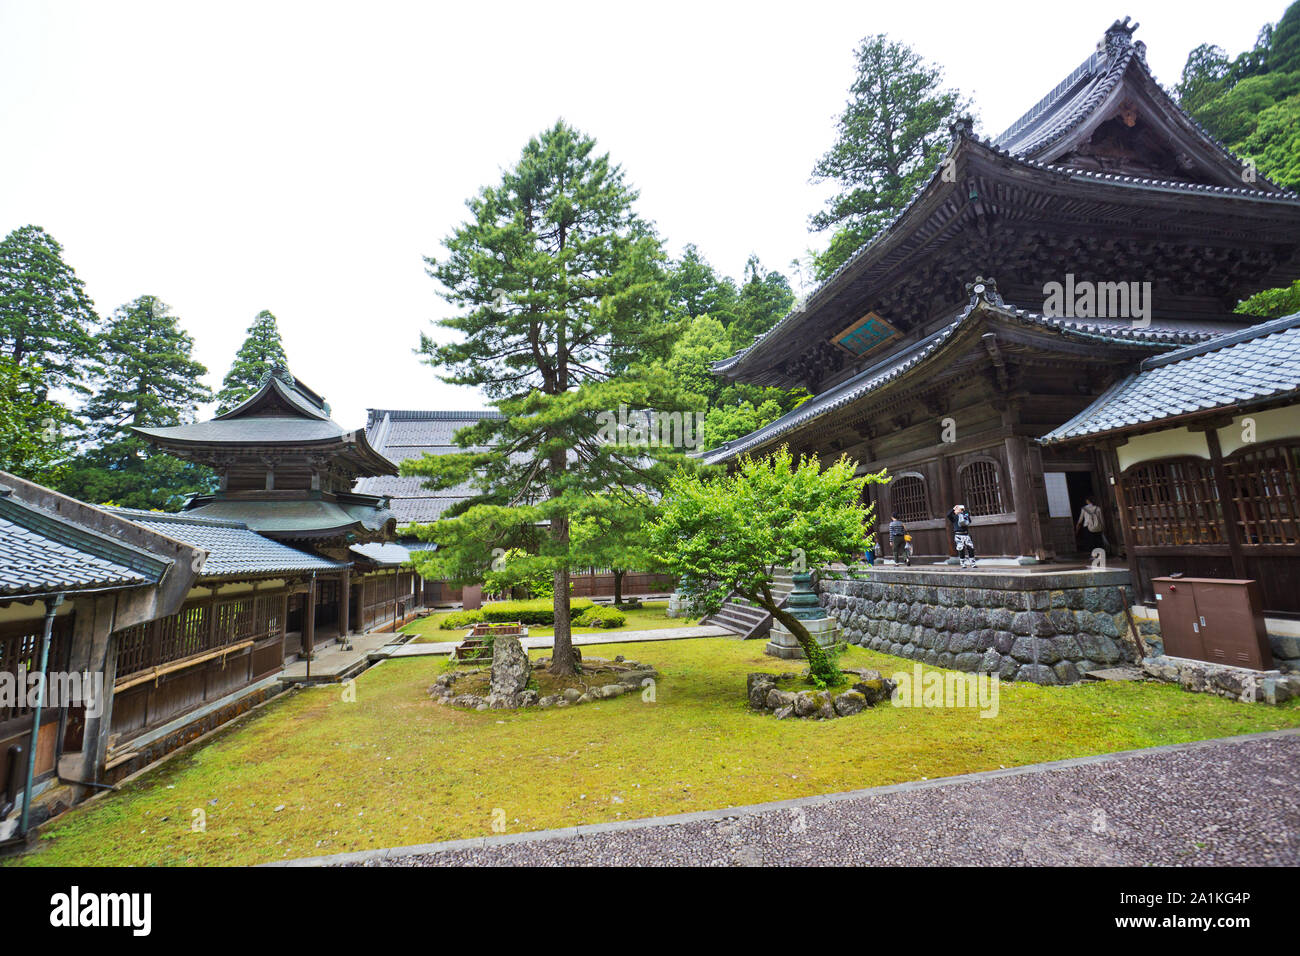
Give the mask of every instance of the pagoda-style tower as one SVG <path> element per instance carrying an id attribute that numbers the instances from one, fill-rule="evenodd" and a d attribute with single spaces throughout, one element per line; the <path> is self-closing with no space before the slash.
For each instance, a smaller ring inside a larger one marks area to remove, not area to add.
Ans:
<path id="1" fill-rule="evenodd" d="M 206 422 L 135 430 L 167 453 L 215 468 L 221 485 L 215 494 L 196 496 L 187 503 L 185 511 L 204 517 L 239 520 L 266 537 L 311 550 L 336 560 L 349 560 L 348 550 L 352 544 L 391 540 L 397 524 L 385 497 L 354 493 L 351 489 L 358 478 L 397 474 L 397 466 L 371 448 L 363 429 L 347 431 L 332 420 L 326 401 L 280 366 L 264 376 L 256 393 L 235 408 Z"/>
<path id="2" fill-rule="evenodd" d="M 187 514 L 238 521 L 264 536 L 342 563 L 340 572 L 318 580 L 315 574 L 302 592 L 294 594 L 289 603 L 289 629 L 302 631 L 304 653 L 310 657 L 318 633 L 346 638 L 354 623 L 364 629 L 379 609 L 391 609 L 394 622 L 400 620 L 403 585 L 409 593 L 411 574 L 389 569 L 382 575 L 352 574 L 355 544 L 393 541 L 397 525 L 387 497 L 352 492 L 356 479 L 397 474 L 397 466 L 370 446 L 363 428 L 347 431 L 332 420 L 327 402 L 281 366 L 265 374 L 256 393 L 237 407 L 206 422 L 169 427 L 134 429 L 157 447 L 173 455 L 210 466 L 218 472 L 220 483 L 217 493 L 195 496 L 185 505 Z"/>

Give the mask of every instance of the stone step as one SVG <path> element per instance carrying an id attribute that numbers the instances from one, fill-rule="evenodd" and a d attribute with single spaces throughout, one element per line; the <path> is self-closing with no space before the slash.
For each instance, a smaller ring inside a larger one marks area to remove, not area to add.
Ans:
<path id="1" fill-rule="evenodd" d="M 759 623 L 763 619 L 762 615 L 743 614 L 735 612 L 728 608 L 724 608 L 715 615 L 711 616 L 710 621 L 724 622 L 731 624 L 740 625 L 747 628 Z"/>
<path id="2" fill-rule="evenodd" d="M 732 619 L 721 615 L 710 620 L 709 623 L 716 626 L 724 627 L 740 635 L 747 635 L 753 632 L 763 624 L 764 622 Z"/>
<path id="3" fill-rule="evenodd" d="M 749 604 L 744 604 L 732 601 L 724 604 L 721 610 L 727 610 L 739 615 L 745 616 L 762 617 L 768 613 L 765 609 Z"/>
<path id="4" fill-rule="evenodd" d="M 770 615 L 762 609 L 732 601 L 726 604 L 715 614 L 704 619 L 701 623 L 724 627 L 744 639 L 750 639 L 766 634 L 770 628 Z"/>

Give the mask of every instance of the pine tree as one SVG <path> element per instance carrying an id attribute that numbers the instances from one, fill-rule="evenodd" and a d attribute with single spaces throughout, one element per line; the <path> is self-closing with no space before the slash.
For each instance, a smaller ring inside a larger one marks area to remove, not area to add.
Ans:
<path id="1" fill-rule="evenodd" d="M 29 225 L 12 230 L 0 243 L 0 352 L 18 366 L 33 362 L 50 388 L 80 389 L 87 358 L 98 319 L 80 278 L 63 260 L 63 247 L 39 226 Z"/>
<path id="2" fill-rule="evenodd" d="M 211 470 L 152 450 L 146 441 L 131 431 L 132 427 L 169 426 L 195 420 L 198 403 L 211 401 L 211 391 L 199 380 L 208 370 L 192 357 L 193 339 L 180 328 L 168 305 L 148 294 L 118 308 L 96 341 L 94 374 L 99 386 L 84 409 L 91 426 L 92 446 L 74 462 L 61 490 L 85 500 L 137 508 L 171 510 L 179 508 L 187 494 L 210 490 Z"/>
<path id="3" fill-rule="evenodd" d="M 735 320 L 738 294 L 734 281 L 730 278 L 719 275 L 692 243 L 685 247 L 682 257 L 671 264 L 667 280 L 669 313 L 676 317 L 693 320 L 707 314 L 727 327 Z"/>
<path id="4" fill-rule="evenodd" d="M 420 530 L 422 536 L 438 541 L 438 551 L 421 553 L 416 562 L 425 576 L 481 580 L 494 561 L 545 526 L 548 534 L 530 561 L 511 561 L 526 576 L 545 565 L 554 583 L 554 672 L 574 673 L 569 602 L 569 568 L 583 563 L 570 544 L 570 524 L 581 521 L 599 493 L 638 489 L 665 479 L 662 464 L 648 459 L 661 449 L 641 447 L 636 438 L 609 431 L 610 417 L 621 409 L 671 408 L 677 400 L 666 374 L 650 365 L 664 357 L 675 324 L 665 317 L 664 257 L 658 237 L 632 210 L 637 195 L 608 155 L 597 155 L 595 141 L 561 121 L 526 145 L 518 163 L 467 203 L 472 215 L 445 242 L 447 258 L 427 260 L 430 274 L 444 286 L 446 300 L 461 311 L 438 324 L 459 333 L 459 341 L 441 344 L 424 334 L 420 349 L 446 382 L 480 388 L 505 417 L 485 420 L 457 433 L 462 447 L 489 446 L 488 451 L 428 457 L 403 463 L 403 474 L 424 475 L 435 488 L 472 480 L 480 492 L 457 516 Z"/>
<path id="5" fill-rule="evenodd" d="M 838 123 L 838 141 L 817 163 L 812 173 L 815 181 L 834 180 L 841 190 L 828 201 L 827 208 L 811 217 L 812 230 L 836 229 L 829 249 L 817 259 L 818 278 L 827 278 L 904 206 L 923 180 L 934 170 L 949 143 L 949 123 L 970 107 L 956 91 L 942 88 L 942 69 L 927 63 L 906 44 L 892 42 L 884 34 L 866 38 L 856 52 L 858 66 L 848 102 Z"/>
<path id="6" fill-rule="evenodd" d="M 247 337 L 237 353 L 230 369 L 223 380 L 221 389 L 217 395 L 218 415 L 231 410 L 255 393 L 264 374 L 276 366 L 288 367 L 287 359 L 275 317 L 269 310 L 261 310 L 247 331 Z"/>
<path id="7" fill-rule="evenodd" d="M 68 435 L 73 430 L 74 420 L 67 407 L 48 399 L 48 387 L 40 370 L 30 359 L 18 365 L 6 356 L 0 356 L 0 469 L 46 485 L 53 485 L 62 479 L 68 454 Z"/>
<path id="8" fill-rule="evenodd" d="M 729 327 L 733 350 L 739 351 L 751 345 L 755 338 L 771 329 L 774 324 L 786 315 L 795 302 L 795 296 L 785 276 L 778 272 L 765 270 L 757 256 L 751 255 L 745 265 L 745 280 L 740 289 L 735 320 Z"/>

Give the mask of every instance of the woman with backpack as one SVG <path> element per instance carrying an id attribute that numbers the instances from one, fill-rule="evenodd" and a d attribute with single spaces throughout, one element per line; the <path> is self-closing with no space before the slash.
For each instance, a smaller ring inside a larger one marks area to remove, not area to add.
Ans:
<path id="1" fill-rule="evenodd" d="M 970 532 L 972 520 L 965 506 L 961 504 L 956 504 L 946 517 L 952 529 L 954 540 L 954 545 L 963 568 L 976 568 L 975 549 Z"/>

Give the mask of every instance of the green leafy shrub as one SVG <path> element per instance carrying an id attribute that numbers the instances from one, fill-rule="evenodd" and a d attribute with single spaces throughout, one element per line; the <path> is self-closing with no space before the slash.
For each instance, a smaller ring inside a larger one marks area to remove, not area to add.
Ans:
<path id="1" fill-rule="evenodd" d="M 450 614 L 440 622 L 439 629 L 451 630 L 462 629 L 485 620 L 483 610 L 456 611 Z"/>
<path id="2" fill-rule="evenodd" d="M 485 605 L 481 612 L 485 621 L 495 623 L 518 622 L 525 625 L 538 626 L 552 626 L 554 622 L 553 602 L 549 599 L 536 599 L 495 602 Z M 571 615 L 576 618 L 594 606 L 592 601 L 585 599 L 572 599 L 570 603 Z"/>
<path id="3" fill-rule="evenodd" d="M 573 621 L 574 626 L 583 627 L 592 627 L 605 629 L 622 627 L 626 622 L 626 615 L 612 607 L 600 606 L 592 606 L 586 610 Z"/>

